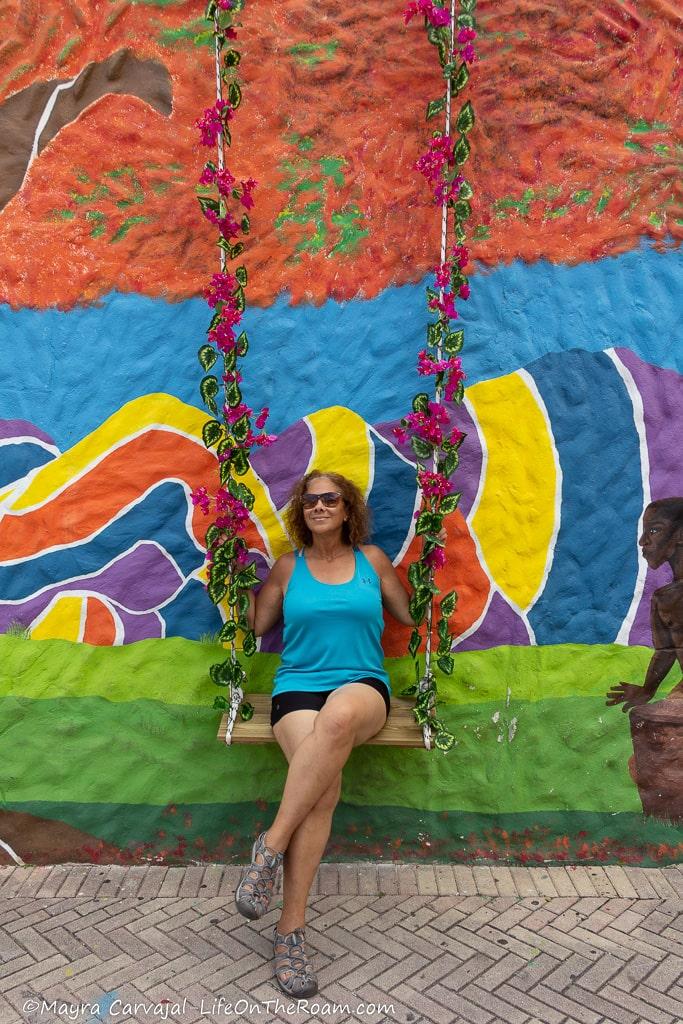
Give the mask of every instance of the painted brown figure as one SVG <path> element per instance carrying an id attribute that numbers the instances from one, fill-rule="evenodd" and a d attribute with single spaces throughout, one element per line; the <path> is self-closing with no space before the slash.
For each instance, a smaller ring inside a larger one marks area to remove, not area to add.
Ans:
<path id="1" fill-rule="evenodd" d="M 644 813 L 670 819 L 683 820 L 683 678 L 664 699 L 647 706 L 677 660 L 683 670 L 683 497 L 673 497 L 653 502 L 645 509 L 642 534 L 639 540 L 643 555 L 650 567 L 655 569 L 667 562 L 673 571 L 672 581 L 654 592 L 651 603 L 651 624 L 654 650 L 643 685 L 621 682 L 612 687 L 607 695 L 607 706 L 622 705 L 623 712 L 630 711 L 634 755 L 628 764 L 631 774 L 638 787 Z"/>

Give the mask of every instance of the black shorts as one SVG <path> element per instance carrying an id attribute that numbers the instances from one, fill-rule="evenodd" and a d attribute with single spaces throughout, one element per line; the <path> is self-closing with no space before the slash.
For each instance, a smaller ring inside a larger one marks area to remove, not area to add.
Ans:
<path id="1" fill-rule="evenodd" d="M 290 712 L 305 709 L 309 710 L 320 711 L 330 695 L 336 691 L 336 689 L 325 691 L 294 691 L 284 692 L 273 697 L 271 707 L 271 728 L 283 717 Z M 360 678 L 349 682 L 366 684 L 376 690 L 384 699 L 387 717 L 390 710 L 390 696 L 386 685 L 381 681 L 372 677 Z"/>

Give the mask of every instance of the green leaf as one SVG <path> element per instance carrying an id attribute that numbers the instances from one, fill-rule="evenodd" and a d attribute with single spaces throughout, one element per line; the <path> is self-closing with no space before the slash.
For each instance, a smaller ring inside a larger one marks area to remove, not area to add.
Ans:
<path id="1" fill-rule="evenodd" d="M 410 640 L 408 645 L 408 649 L 411 656 L 415 658 L 420 647 L 421 643 L 421 635 L 418 629 L 414 629 L 411 634 Z"/>
<path id="2" fill-rule="evenodd" d="M 230 408 L 235 408 L 241 403 L 242 395 L 239 387 L 236 381 L 232 381 L 226 391 L 226 398 Z"/>
<path id="3" fill-rule="evenodd" d="M 233 259 L 239 256 L 244 250 L 244 243 L 239 242 L 233 245 L 225 238 L 222 237 L 218 240 L 217 245 L 226 252 L 229 258 Z"/>
<path id="4" fill-rule="evenodd" d="M 240 706 L 239 713 L 243 721 L 247 721 L 251 720 L 254 714 L 254 709 L 252 704 L 247 701 L 243 701 Z"/>
<path id="5" fill-rule="evenodd" d="M 237 353 L 240 357 L 244 357 L 247 353 L 249 345 L 248 338 L 246 332 L 242 330 L 236 341 L 236 349 Z"/>
<path id="6" fill-rule="evenodd" d="M 222 663 L 212 665 L 209 670 L 209 675 L 212 682 L 218 686 L 228 686 L 231 680 L 231 673 L 229 667 L 229 660 Z"/>
<path id="7" fill-rule="evenodd" d="M 424 619 L 427 607 L 427 602 L 419 601 L 414 596 L 409 603 L 409 609 L 412 619 L 418 627 Z"/>
<path id="8" fill-rule="evenodd" d="M 216 361 L 217 357 L 217 354 L 214 348 L 209 344 L 203 344 L 198 351 L 198 359 L 204 371 L 209 371 Z"/>
<path id="9" fill-rule="evenodd" d="M 253 509 L 255 499 L 254 495 L 248 487 L 243 483 L 231 480 L 229 487 L 229 491 L 232 496 L 243 503 L 249 510 Z"/>
<path id="10" fill-rule="evenodd" d="M 461 0 L 460 4 L 462 11 L 471 14 L 475 9 L 477 0 Z"/>
<path id="11" fill-rule="evenodd" d="M 413 696 L 417 691 L 417 684 L 412 684 L 399 691 L 399 696 L 407 698 Z"/>
<path id="12" fill-rule="evenodd" d="M 232 349 L 224 354 L 224 370 L 226 374 L 234 371 L 236 367 L 237 359 L 236 349 Z"/>
<path id="13" fill-rule="evenodd" d="M 242 287 L 246 287 L 248 278 L 246 266 L 241 265 L 235 269 L 235 276 L 239 283 Z"/>
<path id="14" fill-rule="evenodd" d="M 442 515 L 448 515 L 455 511 L 458 505 L 461 496 L 460 492 L 456 494 L 451 494 L 447 495 L 443 498 L 439 507 L 439 510 Z"/>
<path id="15" fill-rule="evenodd" d="M 259 580 L 256 570 L 255 562 L 251 562 L 250 564 L 235 574 L 234 581 L 235 585 L 241 589 L 248 589 L 257 584 Z"/>
<path id="16" fill-rule="evenodd" d="M 459 68 L 451 83 L 452 89 L 456 95 L 464 89 L 469 79 L 469 70 L 466 64 L 463 62 Z"/>
<path id="17" fill-rule="evenodd" d="M 451 617 L 455 609 L 457 598 L 457 594 L 454 592 L 450 592 L 442 598 L 439 607 L 441 616 L 447 620 Z"/>
<path id="18" fill-rule="evenodd" d="M 227 592 L 227 586 L 223 580 L 211 580 L 208 585 L 208 595 L 213 604 L 218 604 L 224 598 Z"/>
<path id="19" fill-rule="evenodd" d="M 437 533 L 441 527 L 441 517 L 437 514 L 425 510 L 421 512 L 417 519 L 415 532 L 419 536 L 432 533 Z"/>
<path id="20" fill-rule="evenodd" d="M 462 404 L 464 397 L 464 384 L 461 380 L 456 387 L 456 390 L 453 396 L 454 402 L 459 405 Z"/>
<path id="21" fill-rule="evenodd" d="M 437 650 L 437 656 L 444 657 L 450 655 L 452 647 L 452 638 L 449 634 L 447 637 L 441 639 L 438 645 Z"/>
<path id="22" fill-rule="evenodd" d="M 412 408 L 414 412 L 428 412 L 429 408 L 429 396 L 425 393 L 420 393 L 415 395 L 412 402 Z"/>
<path id="23" fill-rule="evenodd" d="M 437 733 L 433 741 L 435 747 L 445 753 L 449 751 L 455 744 L 455 737 L 450 732 L 442 731 Z"/>
<path id="24" fill-rule="evenodd" d="M 235 303 L 236 308 L 238 312 L 243 312 L 246 304 L 244 290 L 241 286 L 236 289 L 234 293 Z"/>
<path id="25" fill-rule="evenodd" d="M 474 196 L 474 191 L 470 183 L 466 180 L 461 183 L 459 191 L 459 197 L 462 199 L 470 199 Z"/>
<path id="26" fill-rule="evenodd" d="M 454 233 L 457 244 L 463 244 L 466 239 L 467 235 L 462 226 L 456 219 L 454 226 Z"/>
<path id="27" fill-rule="evenodd" d="M 205 10 L 205 14 L 204 16 L 205 20 L 213 21 L 214 17 L 217 7 L 216 0 L 209 0 Z"/>
<path id="28" fill-rule="evenodd" d="M 249 428 L 249 417 L 245 414 L 238 419 L 232 426 L 232 434 L 238 442 L 243 442 L 247 439 Z"/>
<path id="29" fill-rule="evenodd" d="M 450 450 L 443 461 L 442 470 L 443 475 L 449 478 L 453 475 L 459 464 L 459 455 L 457 450 Z"/>
<path id="30" fill-rule="evenodd" d="M 208 375 L 203 378 L 200 384 L 200 394 L 205 404 L 215 416 L 217 410 L 215 399 L 219 389 L 217 378 L 213 375 Z"/>
<path id="31" fill-rule="evenodd" d="M 416 589 L 422 584 L 426 576 L 426 568 L 421 561 L 416 561 L 411 563 L 408 569 L 408 581 L 413 588 Z"/>
<path id="32" fill-rule="evenodd" d="M 224 710 L 229 707 L 229 703 L 227 699 L 221 695 L 217 695 L 214 699 L 212 707 L 215 710 Z"/>
<path id="33" fill-rule="evenodd" d="M 415 707 L 413 711 L 416 723 L 420 726 L 425 725 L 429 717 L 429 712 L 423 708 Z"/>
<path id="34" fill-rule="evenodd" d="M 248 457 L 244 449 L 239 448 L 234 451 L 232 463 L 234 472 L 239 476 L 245 475 L 249 469 L 249 462 Z"/>
<path id="35" fill-rule="evenodd" d="M 410 440 L 411 447 L 418 458 L 423 459 L 427 459 L 432 455 L 433 449 L 429 443 L 422 439 L 414 436 Z"/>
<path id="36" fill-rule="evenodd" d="M 211 548 L 220 535 L 220 530 L 215 524 L 211 524 L 207 529 L 205 536 L 205 541 L 207 548 Z"/>
<path id="37" fill-rule="evenodd" d="M 449 634 L 449 624 L 447 619 L 440 617 L 437 623 L 437 634 L 440 640 L 444 640 Z"/>
<path id="38" fill-rule="evenodd" d="M 435 347 L 439 345 L 442 335 L 442 326 L 441 321 L 428 324 L 427 331 L 427 340 L 429 345 Z"/>
<path id="39" fill-rule="evenodd" d="M 237 109 L 241 103 L 242 95 L 241 89 L 239 85 L 236 81 L 230 83 L 228 90 L 228 99 L 233 109 Z"/>
<path id="40" fill-rule="evenodd" d="M 256 651 L 257 646 L 255 634 L 253 630 L 249 630 L 244 634 L 243 647 L 243 652 L 247 657 L 251 657 Z"/>
<path id="41" fill-rule="evenodd" d="M 442 672 L 446 675 L 451 675 L 453 671 L 454 663 L 453 655 L 448 654 L 437 658 L 437 665 Z"/>
<path id="42" fill-rule="evenodd" d="M 475 24 L 474 18 L 468 13 L 462 13 L 457 18 L 457 26 L 460 28 L 466 27 L 469 28 L 474 28 Z"/>
<path id="43" fill-rule="evenodd" d="M 243 214 L 240 224 L 242 232 L 245 234 L 249 233 L 250 229 L 250 220 L 247 214 Z"/>
<path id="44" fill-rule="evenodd" d="M 461 221 L 468 219 L 472 213 L 471 205 L 467 199 L 460 199 L 455 202 L 453 208 L 455 217 Z"/>
<path id="45" fill-rule="evenodd" d="M 221 485 L 224 486 L 228 482 L 231 477 L 231 462 L 227 460 L 224 461 L 219 464 L 219 477 Z"/>
<path id="46" fill-rule="evenodd" d="M 455 162 L 458 166 L 463 165 L 468 159 L 470 152 L 470 146 L 466 136 L 461 135 L 454 148 L 453 155 Z"/>
<path id="47" fill-rule="evenodd" d="M 469 132 L 475 123 L 475 113 L 471 101 L 468 100 L 463 106 L 460 111 L 456 123 L 456 128 L 460 133 L 465 134 Z"/>
<path id="48" fill-rule="evenodd" d="M 430 304 L 432 300 L 438 300 L 439 296 L 438 292 L 433 288 L 431 286 L 427 286 L 426 289 L 427 306 L 431 313 L 432 311 Z"/>
<path id="49" fill-rule="evenodd" d="M 210 448 L 214 445 L 221 439 L 223 429 L 221 423 L 217 420 L 213 419 L 208 421 L 203 425 L 202 432 L 203 441 L 206 447 Z"/>
<path id="50" fill-rule="evenodd" d="M 464 339 L 464 330 L 461 329 L 447 334 L 444 340 L 443 346 L 445 351 L 450 354 L 456 354 L 462 350 Z"/>
<path id="51" fill-rule="evenodd" d="M 427 104 L 426 112 L 426 120 L 428 120 L 445 110 L 446 104 L 445 96 L 431 101 Z"/>
<path id="52" fill-rule="evenodd" d="M 220 212 L 220 204 L 216 199 L 205 196 L 199 196 L 198 199 L 199 205 L 204 213 L 207 209 L 219 214 Z"/>
<path id="53" fill-rule="evenodd" d="M 238 66 L 242 57 L 239 52 L 233 49 L 229 49 L 224 56 L 224 65 L 228 68 L 234 68 Z"/>
<path id="54" fill-rule="evenodd" d="M 236 623 L 229 618 L 223 625 L 219 633 L 218 638 L 221 642 L 230 642 L 235 639 L 237 632 L 237 628 Z"/>

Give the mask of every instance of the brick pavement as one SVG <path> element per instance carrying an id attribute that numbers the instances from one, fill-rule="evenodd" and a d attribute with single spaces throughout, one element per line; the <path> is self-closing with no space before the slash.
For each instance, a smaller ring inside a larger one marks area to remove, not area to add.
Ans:
<path id="1" fill-rule="evenodd" d="M 240 869 L 221 865 L 179 867 L 70 865 L 0 868 L 0 1024 L 45 1024 L 58 1020 L 89 1024 L 157 1024 L 168 1019 L 183 1024 L 278 1020 L 343 1024 L 352 1021 L 452 1024 L 683 1024 L 683 865 L 658 869 L 576 866 L 526 869 L 506 866 L 324 864 L 314 884 L 307 935 L 322 991 L 302 1007 L 281 994 L 272 981 L 269 937 L 277 910 L 253 925 L 234 912 L 231 898 Z"/>

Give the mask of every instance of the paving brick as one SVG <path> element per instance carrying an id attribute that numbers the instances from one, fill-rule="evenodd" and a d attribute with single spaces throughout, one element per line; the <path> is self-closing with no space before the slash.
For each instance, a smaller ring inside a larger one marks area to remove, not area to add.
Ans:
<path id="1" fill-rule="evenodd" d="M 497 886 L 489 867 L 481 865 L 472 866 L 472 872 L 477 889 L 478 894 L 485 896 L 495 896 L 499 895 Z"/>
<path id="2" fill-rule="evenodd" d="M 358 867 L 358 892 L 362 895 L 373 895 L 377 893 L 378 889 L 378 878 L 376 865 L 372 864 L 360 864 Z"/>
<path id="3" fill-rule="evenodd" d="M 531 870 L 516 866 L 512 866 L 510 869 L 512 876 L 520 896 L 534 896 L 539 895 L 536 885 L 534 881 L 534 876 Z"/>
<path id="4" fill-rule="evenodd" d="M 470 984 L 463 989 L 462 994 L 472 1003 L 490 1013 L 496 1021 L 503 1021 L 507 1024 L 523 1024 L 529 1020 L 527 1012 L 516 1007 L 476 984 Z"/>
<path id="5" fill-rule="evenodd" d="M 536 1021 L 543 1022 L 543 1024 L 562 1024 L 566 1019 L 566 1014 L 557 1010 L 535 998 L 527 993 L 514 988 L 508 984 L 504 984 L 497 990 L 496 994 L 507 1002 L 525 1011 Z"/>
<path id="6" fill-rule="evenodd" d="M 604 868 L 599 866 L 589 866 L 586 869 L 591 882 L 598 896 L 602 896 L 612 898 L 618 895 L 608 876 Z"/>
<path id="7" fill-rule="evenodd" d="M 466 896 L 473 895 L 477 895 L 477 888 L 473 873 L 471 868 L 465 865 L 453 865 L 453 870 L 456 882 L 458 893 Z"/>
<path id="8" fill-rule="evenodd" d="M 649 1005 L 652 1004 L 666 1013 L 670 1014 L 677 1020 L 677 1024 L 683 1017 L 683 1000 L 677 997 L 673 997 L 652 987 L 649 983 L 641 985 L 634 988 L 631 994 L 634 997 Z"/>
<path id="9" fill-rule="evenodd" d="M 547 873 L 560 897 L 570 897 L 578 894 L 573 884 L 569 870 L 563 866 L 551 866 L 547 868 Z"/>
<path id="10" fill-rule="evenodd" d="M 645 878 L 650 884 L 660 898 L 678 900 L 680 896 L 678 888 L 670 884 L 667 878 L 660 869 L 648 868 L 641 868 L 640 871 Z"/>
<path id="11" fill-rule="evenodd" d="M 611 865 L 605 869 L 609 880 L 613 886 L 618 896 L 635 899 L 638 895 L 637 891 L 631 882 L 623 868 L 618 865 Z"/>
<path id="12" fill-rule="evenodd" d="M 377 868 L 378 876 L 378 891 L 387 895 L 398 894 L 399 890 L 397 874 L 394 865 L 386 864 L 379 864 Z"/>
<path id="13" fill-rule="evenodd" d="M 438 895 L 438 889 L 435 871 L 433 865 L 418 865 L 416 871 L 418 891 L 421 895 L 432 896 Z"/>
<path id="14" fill-rule="evenodd" d="M 358 887 L 359 883 L 357 866 L 353 864 L 343 864 L 338 866 L 339 884 L 339 894 L 357 895 L 359 890 Z"/>
<path id="15" fill-rule="evenodd" d="M 519 896 L 518 892 L 509 868 L 504 865 L 495 865 L 490 870 L 500 896 Z"/>
<path id="16" fill-rule="evenodd" d="M 402 865 L 397 868 L 398 884 L 399 894 L 409 896 L 418 893 L 416 868 L 412 865 Z"/>
<path id="17" fill-rule="evenodd" d="M 224 867 L 222 880 L 219 887 L 218 895 L 233 896 L 238 885 L 243 871 L 243 867 L 233 865 L 229 865 Z"/>
<path id="18" fill-rule="evenodd" d="M 168 868 L 158 893 L 158 897 L 173 897 L 179 895 L 179 891 L 184 879 L 185 870 L 182 866 Z"/>

